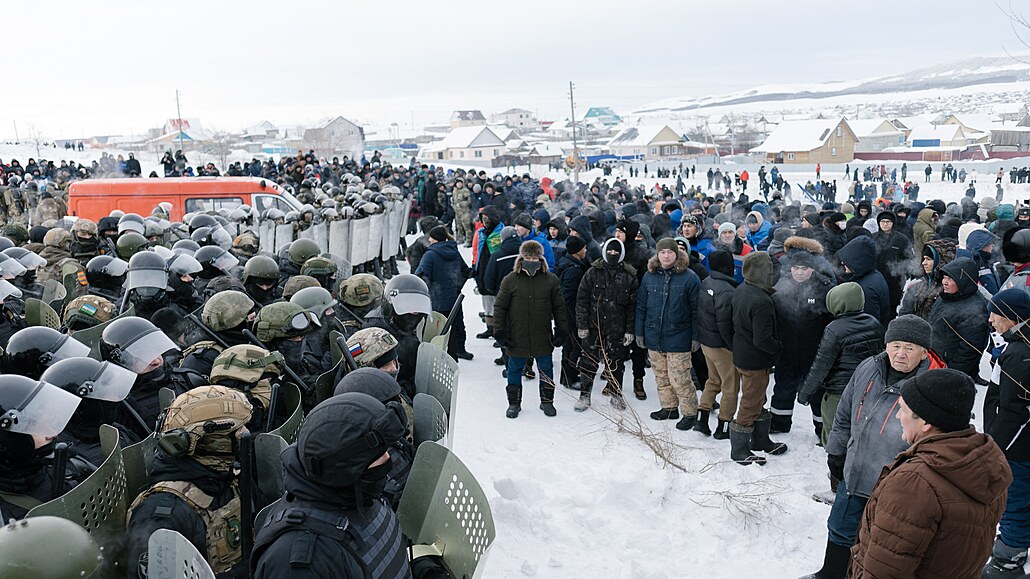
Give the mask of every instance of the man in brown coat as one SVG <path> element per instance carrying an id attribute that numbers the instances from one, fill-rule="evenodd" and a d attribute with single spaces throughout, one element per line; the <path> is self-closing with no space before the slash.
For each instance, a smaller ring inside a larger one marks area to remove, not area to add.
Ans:
<path id="1" fill-rule="evenodd" d="M 912 445 L 885 467 L 865 509 L 848 576 L 854 578 L 880 579 L 890 577 L 968 579 L 979 578 L 984 565 L 990 555 L 997 526 L 1005 507 L 1006 493 L 1012 474 L 1001 450 L 989 436 L 977 432 L 968 422 L 976 394 L 973 380 L 960 371 L 945 368 L 920 374 L 903 383 L 897 417 L 902 426 L 904 440 Z"/>

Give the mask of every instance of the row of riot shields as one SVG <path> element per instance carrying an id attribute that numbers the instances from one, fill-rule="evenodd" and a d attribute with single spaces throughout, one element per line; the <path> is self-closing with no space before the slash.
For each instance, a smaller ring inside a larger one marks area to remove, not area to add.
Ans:
<path id="1" fill-rule="evenodd" d="M 262 250 L 276 254 L 296 239 L 305 238 L 315 240 L 322 252 L 351 264 L 358 265 L 377 260 L 386 260 L 398 254 L 401 238 L 405 232 L 411 199 L 387 202 L 385 212 L 362 218 L 320 222 L 304 229 L 295 229 L 294 223 L 280 224 L 269 221 L 259 222 L 257 230 Z"/>

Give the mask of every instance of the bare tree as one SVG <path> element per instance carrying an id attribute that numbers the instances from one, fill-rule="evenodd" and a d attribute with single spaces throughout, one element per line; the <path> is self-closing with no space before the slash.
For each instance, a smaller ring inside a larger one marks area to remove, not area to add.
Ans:
<path id="1" fill-rule="evenodd" d="M 218 170 L 224 173 L 227 169 L 228 165 L 228 160 L 238 139 L 236 135 L 225 131 L 216 131 L 207 141 L 204 148 L 206 153 L 215 157 L 218 163 Z"/>
<path id="2" fill-rule="evenodd" d="M 28 135 L 27 136 L 26 141 L 34 145 L 36 150 L 36 158 L 40 157 L 42 148 L 46 145 L 46 141 L 42 134 L 34 124 L 30 123 L 27 126 Z"/>

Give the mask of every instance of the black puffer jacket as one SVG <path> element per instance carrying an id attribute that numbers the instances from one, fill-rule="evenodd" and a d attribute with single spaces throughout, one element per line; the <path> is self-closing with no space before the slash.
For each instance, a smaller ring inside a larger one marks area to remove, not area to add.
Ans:
<path id="1" fill-rule="evenodd" d="M 625 334 L 634 334 L 635 315 L 638 285 L 635 269 L 624 263 L 611 264 L 603 260 L 596 260 L 585 274 L 579 286 L 576 304 L 576 330 L 588 329 L 590 333 L 583 348 L 598 346 L 615 359 L 624 359 L 628 353 L 627 346 L 622 346 Z"/>
<path id="2" fill-rule="evenodd" d="M 834 292 L 827 304 L 829 311 L 837 317 L 825 327 L 815 358 L 804 384 L 799 390 L 798 401 L 809 402 L 811 397 L 821 387 L 829 394 L 839 394 L 843 392 L 858 365 L 867 358 L 884 350 L 884 329 L 877 319 L 862 311 L 862 295 L 860 289 L 853 284 L 845 284 Z"/>
<path id="3" fill-rule="evenodd" d="M 744 283 L 735 290 L 733 300 L 733 320 L 734 324 L 733 351 L 733 362 L 736 367 L 745 370 L 759 370 L 773 368 L 784 346 L 779 339 L 776 311 L 771 296 L 775 291 L 771 283 L 775 275 L 772 259 L 766 252 L 752 252 L 744 259 L 743 270 Z"/>
<path id="4" fill-rule="evenodd" d="M 557 267 L 556 274 L 559 278 L 567 312 L 567 326 L 570 330 L 570 334 L 574 334 L 573 330 L 576 326 L 576 313 L 578 290 L 585 273 L 590 268 L 589 264 L 570 255 L 566 254 L 560 261 Z"/>
<path id="5" fill-rule="evenodd" d="M 942 291 L 930 312 L 929 322 L 932 329 L 932 350 L 943 359 L 947 366 L 965 373 L 975 380 L 978 375 L 981 352 L 986 345 L 989 333 L 987 301 L 979 291 L 978 281 L 979 275 L 977 265 L 970 258 L 959 258 L 944 266 L 941 272 L 955 281 L 958 287 L 957 294 L 948 294 Z"/>
<path id="6" fill-rule="evenodd" d="M 826 308 L 826 295 L 833 286 L 829 278 L 814 270 L 812 276 L 805 282 L 800 284 L 794 281 L 789 273 L 778 281 L 774 287 L 776 292 L 773 296 L 779 325 L 778 332 L 783 345 L 780 361 L 786 363 L 793 364 L 807 368 L 813 361 L 824 329 L 833 318 Z"/>
<path id="7" fill-rule="evenodd" d="M 1030 330 L 1025 322 L 1012 328 L 1003 335 L 1006 345 L 997 362 L 1000 367 L 995 373 L 995 379 L 988 387 L 984 403 L 984 431 L 994 439 L 1004 452 L 1009 461 L 1030 461 L 1030 433 L 1024 427 L 1030 420 L 1030 395 L 1024 385 L 1030 383 L 1030 364 L 1025 363 L 1030 357 Z"/>
<path id="8" fill-rule="evenodd" d="M 876 269 L 877 261 L 876 244 L 870 236 L 860 236 L 847 243 L 837 254 L 841 262 L 852 271 L 851 278 L 845 277 L 846 281 L 854 281 L 862 287 L 865 298 L 864 311 L 874 316 L 884 325 L 890 321 L 890 294 L 886 281 L 881 273 Z"/>
<path id="9" fill-rule="evenodd" d="M 732 349 L 733 339 L 733 323 L 732 308 L 734 292 L 738 285 L 732 276 L 713 270 L 707 278 L 701 283 L 701 290 L 698 295 L 698 324 L 697 329 L 698 339 L 702 345 L 713 348 Z"/>

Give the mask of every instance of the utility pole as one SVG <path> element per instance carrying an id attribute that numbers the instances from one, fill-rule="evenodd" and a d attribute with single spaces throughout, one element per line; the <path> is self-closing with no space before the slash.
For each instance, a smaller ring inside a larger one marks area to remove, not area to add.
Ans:
<path id="1" fill-rule="evenodd" d="M 183 127 L 179 97 L 179 91 L 180 90 L 176 89 L 176 103 L 178 123 L 179 138 L 180 148 L 179 146 L 180 151 L 184 151 L 183 142 Z"/>
<path id="2" fill-rule="evenodd" d="M 571 117 L 573 140 L 574 145 L 573 154 L 573 183 L 577 185 L 579 184 L 579 164 L 578 141 L 576 131 L 576 121 L 574 101 L 573 84 L 571 80 L 569 83 L 569 93 L 571 112 Z"/>
<path id="3" fill-rule="evenodd" d="M 15 135 L 15 139 L 16 143 L 19 142 L 20 139 L 19 139 L 17 127 L 16 120 L 12 120 L 13 123 Z"/>

